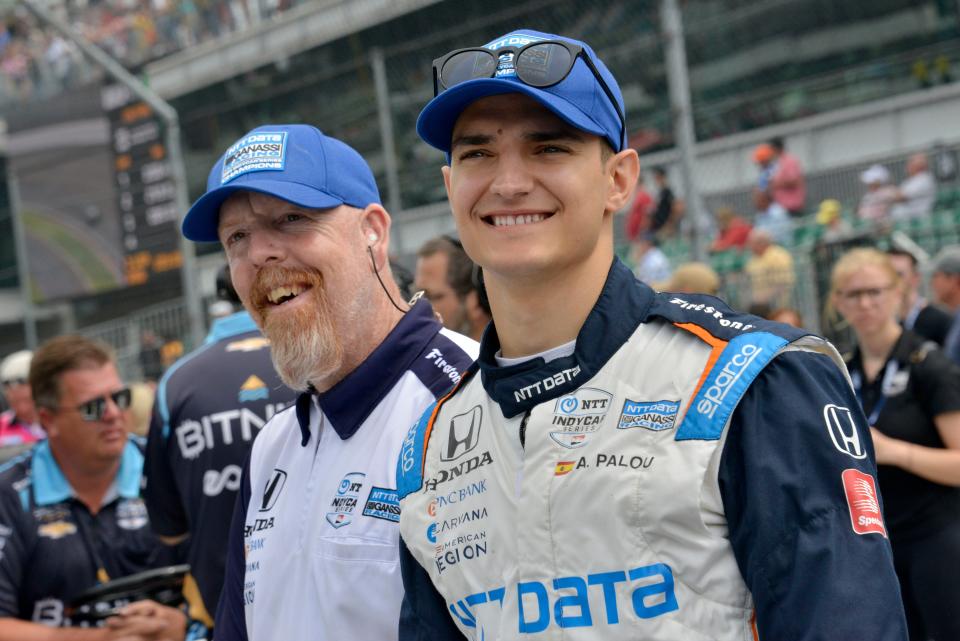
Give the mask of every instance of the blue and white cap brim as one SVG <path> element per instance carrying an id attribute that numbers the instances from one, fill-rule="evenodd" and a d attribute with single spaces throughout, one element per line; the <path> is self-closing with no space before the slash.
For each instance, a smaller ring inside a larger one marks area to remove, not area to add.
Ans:
<path id="1" fill-rule="evenodd" d="M 189 240 L 200 242 L 217 242 L 220 207 L 232 194 L 242 191 L 261 193 L 281 199 L 301 207 L 315 209 L 324 209 L 337 207 L 343 204 L 343 200 L 320 191 L 313 187 L 284 181 L 274 181 L 260 177 L 248 183 L 241 178 L 208 192 L 198 199 L 190 209 L 182 224 L 182 233 Z"/>

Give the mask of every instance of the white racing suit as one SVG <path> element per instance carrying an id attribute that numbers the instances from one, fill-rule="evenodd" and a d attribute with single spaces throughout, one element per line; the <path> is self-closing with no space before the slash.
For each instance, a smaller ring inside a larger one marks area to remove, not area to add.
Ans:
<path id="1" fill-rule="evenodd" d="M 469 638 L 483 640 L 529 639 L 690 641 L 755 639 L 906 640 L 902 608 L 881 512 L 869 434 L 836 351 L 826 341 L 797 330 L 734 312 L 715 297 L 655 294 L 616 260 L 601 296 L 579 334 L 574 355 L 545 363 L 542 359 L 497 368 L 494 356 L 499 347 L 494 327 L 485 334 L 480 359 L 454 391 L 431 408 L 406 437 L 398 465 L 405 600 L 400 625 L 401 641 Z"/>

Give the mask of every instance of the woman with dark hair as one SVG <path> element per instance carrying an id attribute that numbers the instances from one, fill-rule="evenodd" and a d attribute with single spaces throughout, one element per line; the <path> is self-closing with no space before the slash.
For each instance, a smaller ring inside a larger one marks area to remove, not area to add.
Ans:
<path id="1" fill-rule="evenodd" d="M 912 641 L 943 641 L 960 639 L 960 557 L 960 370 L 935 345 L 898 324 L 897 315 L 903 284 L 888 257 L 877 250 L 860 248 L 845 253 L 833 268 L 831 283 L 831 303 L 855 331 L 857 347 L 847 360 L 851 378 L 871 428 L 878 467 L 880 491 Z"/>

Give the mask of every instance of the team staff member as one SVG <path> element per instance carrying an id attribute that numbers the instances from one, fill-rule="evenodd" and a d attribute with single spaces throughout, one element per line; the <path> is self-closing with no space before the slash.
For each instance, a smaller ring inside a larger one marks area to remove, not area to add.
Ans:
<path id="1" fill-rule="evenodd" d="M 898 324 L 896 317 L 904 285 L 889 257 L 873 249 L 855 249 L 842 256 L 833 268 L 831 302 L 854 329 L 858 346 L 847 361 L 850 374 L 873 433 L 880 487 L 885 503 L 885 512 L 912 641 L 960 639 L 960 575 L 944 569 L 960 567 L 960 370 L 931 342 Z"/>
<path id="2" fill-rule="evenodd" d="M 215 320 L 203 347 L 174 364 L 159 382 L 150 428 L 144 472 L 147 482 L 144 495 L 152 526 L 165 543 L 176 545 L 187 539 L 186 552 L 191 571 L 186 580 L 185 589 L 193 618 L 211 627 L 223 580 L 229 524 L 240 485 L 242 467 L 257 433 L 267 420 L 293 402 L 296 393 L 283 385 L 272 364 L 268 340 L 263 337 L 247 311 L 240 311 Z M 227 305 L 240 304 L 225 267 L 216 275 L 219 300 Z"/>
<path id="3" fill-rule="evenodd" d="M 223 242 L 237 294 L 271 343 L 274 365 L 287 386 L 302 392 L 293 407 L 278 414 L 263 428 L 252 448 L 229 535 L 226 577 L 216 619 L 217 640 L 394 640 L 402 596 L 398 552 L 398 506 L 395 465 L 403 437 L 424 408 L 449 389 L 469 363 L 476 344 L 441 327 L 426 300 L 404 309 L 388 265 L 390 215 L 383 209 L 371 170 L 355 150 L 307 125 L 266 125 L 250 132 L 230 147 L 210 173 L 206 194 L 194 204 L 184 221 L 183 233 L 192 240 Z"/>
<path id="4" fill-rule="evenodd" d="M 0 641 L 106 641 L 116 639 L 184 639 L 186 618 L 180 611 L 150 602 L 137 603 L 126 616 L 111 618 L 110 627 L 101 629 L 55 628 L 69 625 L 63 606 L 81 593 L 99 583 L 169 564 L 171 556 L 150 530 L 147 512 L 139 493 L 143 458 L 139 443 L 126 432 L 130 390 L 121 382 L 108 347 L 81 337 L 67 335 L 50 340 L 35 351 L 29 377 L 39 418 L 49 438 L 9 463 L 0 472 Z"/>
<path id="5" fill-rule="evenodd" d="M 449 156 L 443 175 L 461 240 L 468 253 L 483 268 L 494 320 L 482 341 L 480 357 L 453 393 L 428 411 L 405 440 L 399 463 L 405 602 L 401 639 L 641 639 L 657 641 L 772 639 L 906 639 L 903 612 L 875 483 L 869 434 L 835 349 L 800 330 L 738 313 L 712 296 L 656 294 L 613 257 L 613 215 L 629 201 L 638 171 L 637 152 L 627 148 L 622 96 L 614 78 L 586 43 L 523 29 L 476 48 L 455 51 L 434 62 L 437 95 L 419 116 L 418 133 Z"/>
<path id="6" fill-rule="evenodd" d="M 445 327 L 464 334 L 475 340 L 479 340 L 490 319 L 489 303 L 479 281 L 476 267 L 457 239 L 443 235 L 428 241 L 418 250 L 415 271 L 415 289 L 422 290 L 434 309 L 438 312 Z"/>

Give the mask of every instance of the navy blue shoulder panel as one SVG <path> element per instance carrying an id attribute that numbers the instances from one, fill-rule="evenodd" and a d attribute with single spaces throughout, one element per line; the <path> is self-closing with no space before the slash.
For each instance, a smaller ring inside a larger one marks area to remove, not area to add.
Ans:
<path id="1" fill-rule="evenodd" d="M 788 343 L 810 334 L 810 332 L 732 309 L 727 303 L 711 295 L 662 292 L 656 295 L 649 312 L 648 320 L 653 317 L 659 317 L 672 323 L 683 324 L 690 323 L 700 327 L 716 338 L 725 341 L 730 341 L 748 332 L 763 332 L 784 338 Z"/>
<path id="2" fill-rule="evenodd" d="M 442 332 L 438 332 L 412 363 L 409 368 L 432 393 L 435 398 L 439 398 L 448 392 L 452 387 L 460 382 L 462 373 L 466 371 L 475 360 L 452 340 L 446 336 Z"/>

